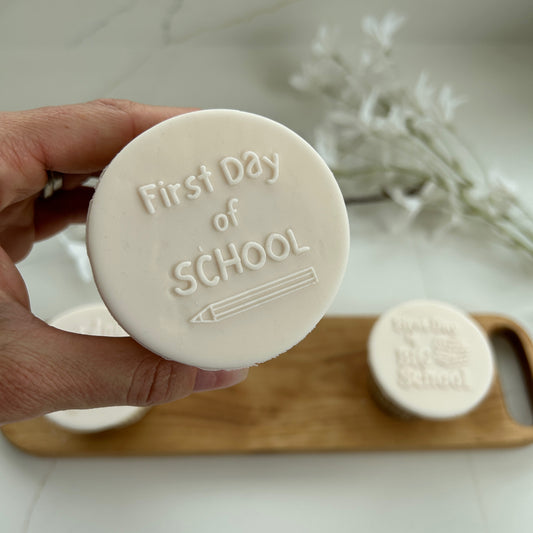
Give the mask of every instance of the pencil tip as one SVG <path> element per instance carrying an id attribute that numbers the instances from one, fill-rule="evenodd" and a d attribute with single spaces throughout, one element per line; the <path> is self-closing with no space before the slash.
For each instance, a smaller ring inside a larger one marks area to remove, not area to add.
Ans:
<path id="1" fill-rule="evenodd" d="M 197 314 L 193 316 L 190 320 L 191 323 L 201 323 L 205 321 L 202 318 L 202 314 L 204 310 L 202 310 Z"/>
<path id="2" fill-rule="evenodd" d="M 210 318 L 209 313 L 210 309 L 208 305 L 207 307 L 204 308 L 190 319 L 191 324 L 192 323 L 204 323 L 213 322 L 215 321 L 212 316 Z"/>

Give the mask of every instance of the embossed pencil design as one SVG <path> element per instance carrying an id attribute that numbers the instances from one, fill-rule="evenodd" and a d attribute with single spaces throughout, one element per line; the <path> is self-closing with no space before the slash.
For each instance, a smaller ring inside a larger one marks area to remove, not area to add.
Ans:
<path id="1" fill-rule="evenodd" d="M 313 267 L 308 267 L 304 269 L 274 280 L 208 305 L 190 319 L 190 322 L 197 323 L 209 323 L 218 322 L 263 305 L 271 301 L 318 283 L 318 277 Z"/>

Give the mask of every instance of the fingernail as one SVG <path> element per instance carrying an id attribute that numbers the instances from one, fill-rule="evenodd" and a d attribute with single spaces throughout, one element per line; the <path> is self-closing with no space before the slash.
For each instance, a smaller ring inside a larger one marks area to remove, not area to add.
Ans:
<path id="1" fill-rule="evenodd" d="M 243 381 L 248 376 L 248 368 L 243 369 L 227 371 L 226 370 L 214 371 L 198 370 L 194 387 L 194 392 L 213 390 L 227 388 Z"/>

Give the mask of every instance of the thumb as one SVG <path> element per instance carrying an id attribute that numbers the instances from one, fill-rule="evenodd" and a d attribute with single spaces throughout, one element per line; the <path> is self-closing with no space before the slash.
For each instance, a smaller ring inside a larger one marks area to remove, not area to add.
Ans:
<path id="1" fill-rule="evenodd" d="M 230 387 L 246 378 L 247 369 L 232 371 L 207 371 L 162 358 L 150 352 L 130 338 L 99 337 L 67 332 L 54 328 L 35 318 L 26 309 L 18 308 L 20 313 L 26 312 L 31 320 L 18 321 L 18 327 L 11 330 L 0 357 L 0 380 L 4 385 L 0 389 L 0 424 L 40 415 L 54 410 L 122 405 L 148 406 L 180 399 L 194 392 Z"/>

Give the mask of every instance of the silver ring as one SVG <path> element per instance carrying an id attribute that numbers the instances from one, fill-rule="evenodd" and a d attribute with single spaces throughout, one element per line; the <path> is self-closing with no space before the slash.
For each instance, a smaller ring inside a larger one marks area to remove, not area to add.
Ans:
<path id="1" fill-rule="evenodd" d="M 44 199 L 50 198 L 56 191 L 62 188 L 63 184 L 63 178 L 61 174 L 50 170 L 46 170 L 48 180 L 46 184 L 41 193 Z"/>

